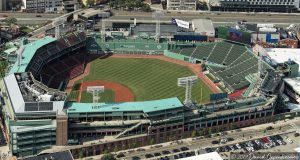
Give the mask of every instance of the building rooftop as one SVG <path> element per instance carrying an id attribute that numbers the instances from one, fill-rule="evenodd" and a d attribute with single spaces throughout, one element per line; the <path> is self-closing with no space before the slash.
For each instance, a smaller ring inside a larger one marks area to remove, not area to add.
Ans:
<path id="1" fill-rule="evenodd" d="M 22 57 L 20 66 L 18 66 L 18 62 L 15 63 L 11 69 L 9 73 L 9 74 L 14 73 L 21 72 L 25 72 L 27 66 L 38 49 L 43 46 L 56 40 L 55 38 L 46 36 L 48 37 L 46 37 L 38 40 L 25 45 L 24 44 L 24 49 L 22 53 Z"/>
<path id="2" fill-rule="evenodd" d="M 202 35 L 213 36 L 215 36 L 215 31 L 212 21 L 209 19 L 193 19 L 192 22 L 192 27 L 194 31 L 194 32 L 199 33 Z"/>
<path id="3" fill-rule="evenodd" d="M 292 87 L 293 90 L 298 94 L 300 94 L 300 77 L 295 77 L 297 78 L 284 78 L 283 80 Z"/>
<path id="4" fill-rule="evenodd" d="M 110 13 L 109 12 L 105 12 L 106 10 L 97 9 L 91 8 L 84 10 L 78 13 L 80 15 L 87 19 L 97 15 L 99 15 L 97 16 L 102 15 L 104 17 L 109 17 Z"/>
<path id="5" fill-rule="evenodd" d="M 21 73 L 10 74 L 4 78 L 4 83 L 6 87 L 9 98 L 13 109 L 15 113 L 32 112 L 54 112 L 63 110 L 64 101 L 66 98 L 66 94 L 57 90 L 48 88 L 48 87 L 35 80 L 32 75 L 28 72 Z"/>
<path id="6" fill-rule="evenodd" d="M 146 113 L 169 109 L 178 108 L 183 106 L 183 105 L 179 100 L 179 99 L 175 97 L 173 98 L 169 98 L 165 99 L 148 101 L 136 102 L 113 103 L 109 104 L 103 103 L 81 103 L 71 102 L 67 103 L 68 110 L 66 111 L 69 113 L 91 112 L 102 112 L 123 111 L 142 111 Z"/>
<path id="7" fill-rule="evenodd" d="M 9 54 L 13 53 L 19 49 L 17 47 L 13 47 L 11 48 L 10 48 L 6 50 L 3 51 L 4 53 L 8 55 Z"/>
<path id="8" fill-rule="evenodd" d="M 272 60 L 273 61 L 277 63 L 283 63 L 288 61 L 291 60 L 297 63 L 298 64 L 300 64 L 300 49 L 292 48 L 263 48 L 265 49 Z M 300 72 L 300 67 L 298 72 L 299 74 Z"/>

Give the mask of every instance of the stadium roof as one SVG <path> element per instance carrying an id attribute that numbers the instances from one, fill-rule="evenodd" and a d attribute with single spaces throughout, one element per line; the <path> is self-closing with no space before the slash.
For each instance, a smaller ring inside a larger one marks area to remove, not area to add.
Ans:
<path id="1" fill-rule="evenodd" d="M 15 112 L 18 112 L 20 108 L 24 108 L 25 103 L 20 90 L 14 74 L 10 74 L 4 78 L 4 83 L 5 83 L 8 95 L 9 96 L 13 107 Z"/>
<path id="2" fill-rule="evenodd" d="M 64 102 L 63 100 L 55 101 L 52 100 L 48 101 L 40 101 L 43 102 L 52 102 L 54 103 L 50 105 L 54 106 L 52 108 L 40 110 L 39 107 L 35 110 L 33 110 L 31 109 L 30 111 L 25 109 L 26 107 L 31 105 L 36 102 L 36 106 L 42 106 L 40 105 L 42 104 L 38 101 L 34 101 L 30 98 L 27 97 L 29 97 L 36 96 L 34 95 L 33 95 L 29 92 L 25 95 L 22 94 L 19 84 L 16 78 L 16 76 L 13 72 L 13 74 L 9 74 L 8 76 L 4 77 L 4 83 L 6 87 L 8 96 L 10 100 L 12 108 L 13 108 L 15 114 L 16 113 L 26 113 L 30 112 L 33 113 L 38 112 L 42 113 L 49 112 L 60 112 L 63 108 Z M 40 103 L 39 105 L 37 104 Z M 49 104 L 51 103 L 46 103 Z"/>
<path id="3" fill-rule="evenodd" d="M 207 153 L 203 154 L 190 157 L 180 159 L 183 160 L 223 160 L 223 158 L 216 152 L 210 152 L 212 153 Z"/>
<path id="4" fill-rule="evenodd" d="M 298 64 L 300 64 L 300 49 L 288 48 L 264 48 L 267 52 L 271 59 L 277 63 L 283 63 L 288 61 L 289 59 L 292 60 Z M 298 72 L 299 74 L 300 72 L 300 67 Z"/>
<path id="5" fill-rule="evenodd" d="M 19 67 L 17 60 L 16 62 L 11 69 L 9 73 L 9 74 L 14 73 L 21 72 L 25 72 L 27 66 L 31 60 L 37 50 L 38 49 L 43 46 L 56 40 L 55 38 L 46 36 L 48 37 L 46 37 L 30 43 L 26 45 L 24 45 L 24 50 L 22 54 L 22 57 L 21 64 Z"/>
<path id="6" fill-rule="evenodd" d="M 173 98 L 169 98 L 165 99 L 148 101 L 134 102 L 114 103 L 109 104 L 103 103 L 80 103 L 70 102 L 67 104 L 68 108 L 68 113 L 92 112 L 102 112 L 123 111 L 142 111 L 146 113 L 151 112 L 159 111 L 169 109 L 178 108 L 183 106 L 183 105 L 179 100 L 179 99 L 175 97 Z"/>

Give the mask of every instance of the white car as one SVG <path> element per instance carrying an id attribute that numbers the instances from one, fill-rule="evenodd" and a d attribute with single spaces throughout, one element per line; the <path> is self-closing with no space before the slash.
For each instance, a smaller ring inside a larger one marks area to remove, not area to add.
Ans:
<path id="1" fill-rule="evenodd" d="M 246 147 L 246 149 L 250 152 L 254 152 L 254 148 L 252 147 Z"/>
<path id="2" fill-rule="evenodd" d="M 220 142 L 221 144 L 225 144 L 227 141 L 227 139 L 225 138 L 221 139 Z"/>
<path id="3" fill-rule="evenodd" d="M 253 147 L 253 143 L 250 141 L 245 144 L 249 147 Z"/>
<path id="4" fill-rule="evenodd" d="M 277 143 L 281 145 L 283 145 L 282 141 L 281 140 L 277 140 Z"/>
<path id="5" fill-rule="evenodd" d="M 239 149 L 241 149 L 241 147 L 237 142 L 236 147 Z"/>
<path id="6" fill-rule="evenodd" d="M 272 147 L 270 145 L 266 143 L 265 145 L 264 143 L 264 148 L 266 149 L 270 149 Z"/>
<path id="7" fill-rule="evenodd" d="M 285 139 L 291 144 L 294 142 L 289 138 Z"/>
<path id="8" fill-rule="evenodd" d="M 259 140 L 255 140 L 254 142 L 258 145 L 260 145 L 261 144 Z"/>

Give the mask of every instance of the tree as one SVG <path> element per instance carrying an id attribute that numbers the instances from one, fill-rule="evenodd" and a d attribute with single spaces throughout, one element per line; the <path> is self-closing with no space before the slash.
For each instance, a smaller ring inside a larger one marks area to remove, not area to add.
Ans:
<path id="1" fill-rule="evenodd" d="M 210 126 L 208 129 L 208 134 L 211 135 L 212 133 L 212 128 Z"/>
<path id="2" fill-rule="evenodd" d="M 150 140 L 150 145 L 156 144 L 155 143 L 155 142 L 153 138 Z"/>
<path id="3" fill-rule="evenodd" d="M 150 5 L 146 4 L 142 4 L 141 9 L 142 11 L 146 12 L 150 12 L 151 10 L 151 9 Z"/>
<path id="4" fill-rule="evenodd" d="M 90 6 L 89 7 L 94 5 L 95 3 L 95 1 L 93 0 L 87 0 L 86 2 L 86 6 Z"/>
<path id="5" fill-rule="evenodd" d="M 80 159 L 83 158 L 83 150 L 80 150 L 79 153 L 79 157 Z"/>
<path id="6" fill-rule="evenodd" d="M 116 158 L 110 153 L 106 154 L 104 154 L 101 158 L 101 160 L 116 160 Z"/>
<path id="7" fill-rule="evenodd" d="M 10 25 L 15 24 L 17 23 L 17 19 L 13 17 L 7 17 L 9 18 L 5 18 L 4 21 L 8 26 L 12 26 Z"/>
<path id="8" fill-rule="evenodd" d="M 199 130 L 199 136 L 203 136 L 205 134 L 205 130 L 204 129 L 200 129 L 202 130 Z"/>
<path id="9" fill-rule="evenodd" d="M 194 138 L 194 137 L 198 137 L 199 136 L 198 132 L 194 130 L 195 131 L 192 131 L 191 137 Z"/>

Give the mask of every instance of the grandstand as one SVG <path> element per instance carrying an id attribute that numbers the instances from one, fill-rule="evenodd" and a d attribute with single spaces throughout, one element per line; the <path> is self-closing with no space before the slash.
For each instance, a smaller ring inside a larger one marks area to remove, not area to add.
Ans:
<path id="1" fill-rule="evenodd" d="M 250 84 L 245 78 L 248 74 L 256 73 L 258 69 L 258 58 L 253 54 L 243 45 L 227 42 L 219 42 L 217 43 L 209 43 L 211 44 L 204 43 L 196 46 L 190 47 L 186 47 L 175 49 L 169 50 L 173 53 L 183 55 L 185 60 L 187 59 L 194 63 L 202 63 L 208 66 L 209 72 L 219 79 L 225 86 L 230 93 L 236 90 L 242 89 L 246 87 Z M 263 63 L 263 70 L 272 68 L 265 63 Z M 168 54 L 168 55 L 172 57 L 172 54 Z M 174 54 L 172 58 L 176 57 Z"/>
<path id="2" fill-rule="evenodd" d="M 53 78 L 57 81 L 57 77 L 64 75 L 63 79 L 73 78 L 77 76 L 83 72 L 84 64 L 84 56 L 82 55 L 71 56 L 68 58 L 64 55 L 66 55 L 81 48 L 85 45 L 86 35 L 82 32 L 80 33 L 71 33 L 57 40 L 51 37 L 46 37 L 38 41 L 25 45 L 22 55 L 22 59 L 20 60 L 20 64 L 16 63 L 13 66 L 10 71 L 10 73 L 25 72 L 31 72 L 33 76 L 37 79 L 54 88 L 63 88 L 60 86 L 64 86 L 59 82 L 63 82 L 62 81 L 56 82 L 51 82 Z M 62 60 L 56 61 L 59 57 Z M 46 69 L 42 72 L 43 68 L 47 68 Z M 48 65 L 54 63 L 50 66 Z M 51 61 L 55 60 L 55 62 Z M 59 85 L 55 84 L 59 83 Z"/>
<path id="3" fill-rule="evenodd" d="M 44 66 L 41 72 L 40 78 L 43 83 L 52 88 L 56 88 L 60 90 L 64 89 L 69 79 L 72 79 L 83 73 L 86 61 L 86 54 L 83 52 L 79 52 L 77 53 L 73 53 L 70 57 L 70 54 L 65 55 L 58 59 L 47 64 L 47 66 Z"/>

